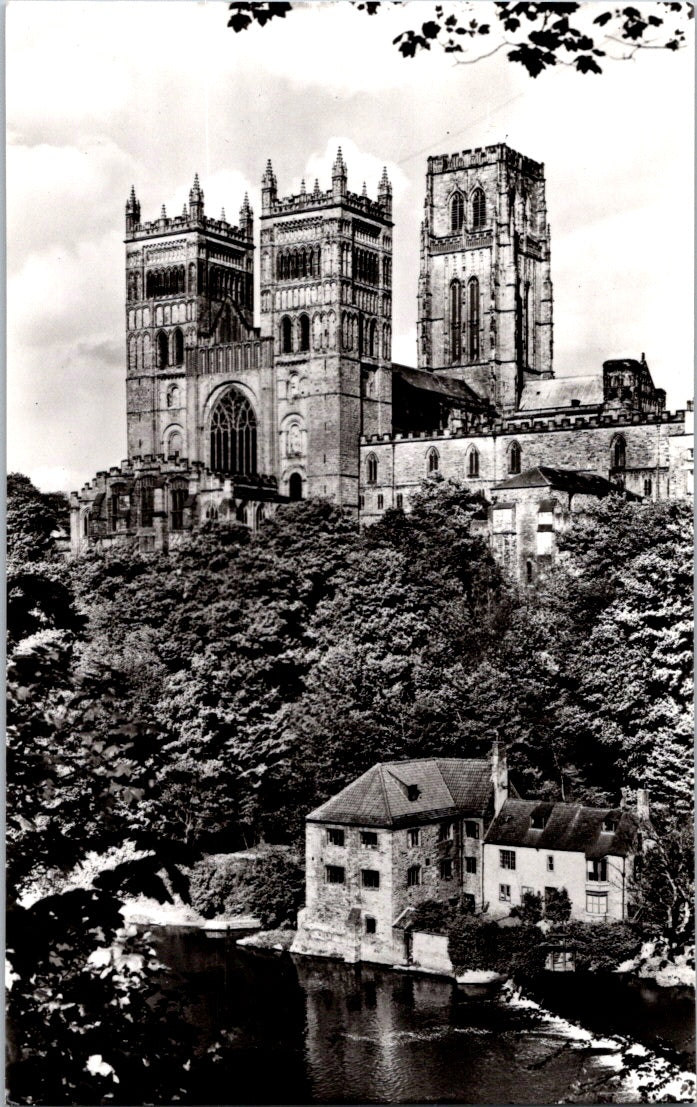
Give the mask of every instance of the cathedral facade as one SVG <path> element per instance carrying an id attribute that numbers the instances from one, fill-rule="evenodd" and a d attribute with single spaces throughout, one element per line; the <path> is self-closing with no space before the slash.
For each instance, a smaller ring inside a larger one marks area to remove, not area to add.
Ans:
<path id="1" fill-rule="evenodd" d="M 143 548 L 166 549 L 204 521 L 235 519 L 256 529 L 278 503 L 316 496 L 329 498 L 370 523 L 391 507 L 408 509 L 410 495 L 427 476 L 456 477 L 481 495 L 481 524 L 498 554 L 520 579 L 533 581 L 554 553 L 554 537 L 590 499 L 617 489 L 641 498 L 681 497 L 692 493 L 691 412 L 666 412 L 664 392 L 655 387 L 644 357 L 605 362 L 594 377 L 553 377 L 552 281 L 543 166 L 502 145 L 428 158 L 418 297 L 418 367 L 399 366 L 391 360 L 392 276 L 392 190 L 384 171 L 374 199 L 347 190 L 347 169 L 339 149 L 330 184 L 281 198 L 270 161 L 262 177 L 259 255 L 259 327 L 254 322 L 254 214 L 245 195 L 237 226 L 205 215 L 204 194 L 196 177 L 182 215 L 143 222 L 133 189 L 126 205 L 126 374 L 128 458 L 72 494 L 71 544 L 74 555 L 91 546 L 136 540 Z"/>

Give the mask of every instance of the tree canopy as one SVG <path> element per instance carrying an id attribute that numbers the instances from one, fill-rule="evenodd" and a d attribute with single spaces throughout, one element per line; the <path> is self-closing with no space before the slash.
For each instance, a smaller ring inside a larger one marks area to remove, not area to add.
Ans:
<path id="1" fill-rule="evenodd" d="M 400 33 L 392 42 L 405 59 L 436 46 L 462 64 L 472 64 L 503 50 L 509 62 L 522 65 L 532 78 L 556 66 L 570 67 L 580 74 L 601 74 L 607 61 L 630 60 L 640 51 L 655 50 L 677 51 L 687 44 L 689 22 L 695 16 L 692 3 L 659 2 L 634 6 L 619 6 L 594 3 L 525 2 L 518 0 L 488 3 L 461 2 L 434 4 L 428 19 Z M 301 5 L 291 2 L 230 2 L 228 26 L 238 33 L 254 25 L 263 27 L 273 19 L 284 18 Z M 375 16 L 388 7 L 401 7 L 412 17 L 423 7 L 395 0 L 349 0 L 352 6 L 370 16 Z"/>

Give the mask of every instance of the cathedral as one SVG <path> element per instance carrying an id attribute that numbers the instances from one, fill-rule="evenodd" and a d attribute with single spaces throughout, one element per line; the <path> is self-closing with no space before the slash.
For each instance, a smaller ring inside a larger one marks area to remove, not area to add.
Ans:
<path id="1" fill-rule="evenodd" d="M 692 495 L 692 406 L 670 413 L 643 356 L 605 362 L 594 375 L 556 378 L 553 371 L 553 295 L 543 166 L 502 144 L 428 158 L 418 292 L 417 367 L 395 364 L 391 357 L 392 279 L 392 189 L 384 170 L 374 199 L 348 190 L 346 166 L 340 148 L 332 169 L 331 185 L 281 197 L 270 160 L 262 177 L 259 249 L 259 326 L 254 321 L 254 213 L 245 195 L 237 226 L 205 214 L 204 193 L 196 176 L 182 213 L 145 222 L 133 188 L 125 208 L 127 460 L 97 476 L 71 497 L 71 552 L 133 540 L 143 549 L 167 549 L 204 521 L 236 520 L 256 530 L 278 504 L 307 497 L 327 497 L 369 524 L 391 508 L 409 509 L 409 497 L 428 476 L 454 477 L 472 489 L 481 505 L 475 522 L 512 575 L 531 585 L 554 557 L 557 536 L 589 501 L 614 491 L 643 500 Z"/>

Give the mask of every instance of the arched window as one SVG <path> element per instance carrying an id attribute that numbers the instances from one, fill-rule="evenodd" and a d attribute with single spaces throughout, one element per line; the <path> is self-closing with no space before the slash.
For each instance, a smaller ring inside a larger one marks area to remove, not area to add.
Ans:
<path id="1" fill-rule="evenodd" d="M 469 362 L 475 362 L 479 360 L 480 352 L 480 306 L 479 283 L 478 278 L 472 277 L 468 284 L 469 343 Z"/>
<path id="2" fill-rule="evenodd" d="M 154 479 L 151 477 L 143 477 L 139 482 L 138 488 L 139 492 L 140 523 L 142 527 L 151 527 L 153 523 L 154 505 Z"/>
<path id="3" fill-rule="evenodd" d="M 510 474 L 519 474 L 521 471 L 521 449 L 518 443 L 514 442 L 511 446 L 509 452 L 509 459 L 508 470 Z"/>
<path id="4" fill-rule="evenodd" d="M 469 478 L 478 478 L 480 470 L 480 459 L 478 450 L 476 448 L 472 447 L 469 453 L 468 458 L 467 474 Z"/>
<path id="5" fill-rule="evenodd" d="M 173 531 L 179 531 L 184 529 L 184 509 L 187 493 L 186 487 L 178 486 L 170 489 L 170 526 Z"/>
<path id="6" fill-rule="evenodd" d="M 464 198 L 461 192 L 457 191 L 453 196 L 450 203 L 450 213 L 451 231 L 456 234 L 462 230 L 464 223 Z"/>
<path id="7" fill-rule="evenodd" d="M 526 580 L 527 584 L 532 584 L 534 577 L 534 571 L 532 562 L 529 559 L 526 563 Z"/>
<path id="8" fill-rule="evenodd" d="M 292 352 L 292 326 L 290 318 L 286 316 L 284 316 L 281 321 L 281 349 L 282 353 L 288 353 Z"/>
<path id="9" fill-rule="evenodd" d="M 370 323 L 369 328 L 368 356 L 373 357 L 377 357 L 377 350 L 376 348 L 377 344 L 376 340 L 377 330 L 377 322 L 374 318 Z"/>
<path id="10" fill-rule="evenodd" d="M 310 349 L 310 318 L 305 314 L 301 314 L 299 321 L 299 349 L 302 351 L 306 351 Z"/>
<path id="11" fill-rule="evenodd" d="M 231 388 L 220 399 L 213 410 L 210 429 L 211 451 L 210 468 L 216 472 L 251 475 L 257 472 L 257 421 L 253 410 L 248 400 L 237 389 Z"/>
<path id="12" fill-rule="evenodd" d="M 615 438 L 612 445 L 611 462 L 612 460 L 612 468 L 617 469 L 624 469 L 626 464 L 626 446 L 625 439 L 620 435 Z"/>
<path id="13" fill-rule="evenodd" d="M 486 203 L 484 193 L 481 188 L 476 188 L 472 197 L 472 225 L 473 229 L 480 229 L 486 226 Z"/>
<path id="14" fill-rule="evenodd" d="M 173 365 L 182 365 L 184 358 L 184 339 L 183 334 L 180 328 L 176 328 L 173 334 Z"/>
<path id="15" fill-rule="evenodd" d="M 168 360 L 169 348 L 168 337 L 165 331 L 159 331 L 157 337 L 158 368 L 166 368 L 169 362 Z"/>
<path id="16" fill-rule="evenodd" d="M 259 529 L 262 525 L 264 521 L 265 517 L 265 513 L 263 504 L 259 504 L 256 509 L 255 516 L 255 529 Z"/>
<path id="17" fill-rule="evenodd" d="M 459 280 L 453 280 L 450 285 L 449 303 L 450 325 L 450 344 L 451 362 L 456 363 L 461 360 L 462 348 L 461 287 Z"/>
<path id="18" fill-rule="evenodd" d="M 83 517 L 83 534 L 85 537 L 89 536 L 90 530 L 90 516 L 89 512 L 86 512 Z"/>
<path id="19" fill-rule="evenodd" d="M 431 448 L 428 452 L 427 457 L 427 471 L 429 475 L 439 472 L 439 456 L 438 452 L 435 448 Z"/>
<path id="20" fill-rule="evenodd" d="M 240 523 L 244 525 L 248 525 L 248 512 L 246 503 L 241 503 L 238 507 L 236 511 L 236 520 Z"/>
<path id="21" fill-rule="evenodd" d="M 210 505 L 206 510 L 206 520 L 213 522 L 217 522 L 219 518 L 219 514 L 218 509 L 215 505 Z"/>
<path id="22" fill-rule="evenodd" d="M 378 468 L 378 461 L 376 455 L 371 453 L 368 457 L 366 463 L 366 478 L 368 484 L 377 484 Z"/>
<path id="23" fill-rule="evenodd" d="M 183 441 L 181 431 L 175 431 L 170 434 L 167 445 L 167 456 L 181 455 L 183 448 Z"/>
<path id="24" fill-rule="evenodd" d="M 288 486 L 288 490 L 290 501 L 298 501 L 302 499 L 303 488 L 302 485 L 302 478 L 300 474 L 295 472 L 290 475 Z"/>

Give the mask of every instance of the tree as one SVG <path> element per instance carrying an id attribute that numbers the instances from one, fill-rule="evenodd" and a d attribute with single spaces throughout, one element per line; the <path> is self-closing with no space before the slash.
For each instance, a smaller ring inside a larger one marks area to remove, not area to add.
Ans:
<path id="1" fill-rule="evenodd" d="M 658 50 L 677 51 L 687 44 L 689 22 L 695 11 L 691 3 L 654 2 L 651 6 L 602 6 L 586 3 L 522 2 L 513 1 L 496 3 L 466 2 L 430 5 L 429 17 L 417 27 L 405 30 L 393 40 L 403 57 L 408 58 L 436 46 L 463 64 L 472 64 L 503 50 L 509 62 L 521 64 L 532 78 L 557 65 L 572 67 L 576 72 L 600 74 L 606 61 L 632 59 L 639 51 Z M 300 5 L 287 2 L 231 2 L 228 24 L 237 34 L 255 24 L 262 27 L 275 18 L 284 18 Z M 373 17 L 390 5 L 387 0 L 351 0 L 353 7 Z"/>
<path id="2" fill-rule="evenodd" d="M 647 838 L 632 885 L 632 894 L 637 906 L 637 920 L 646 932 L 664 942 L 669 954 L 682 949 L 694 940 L 694 828 L 689 820 L 670 815 L 664 818 L 652 817 L 653 831 Z"/>

